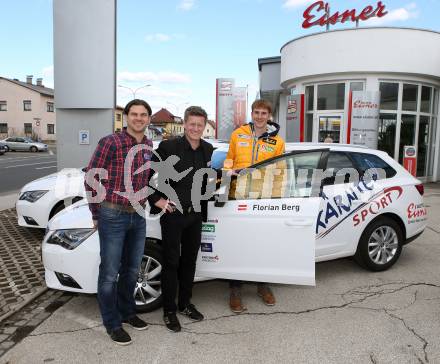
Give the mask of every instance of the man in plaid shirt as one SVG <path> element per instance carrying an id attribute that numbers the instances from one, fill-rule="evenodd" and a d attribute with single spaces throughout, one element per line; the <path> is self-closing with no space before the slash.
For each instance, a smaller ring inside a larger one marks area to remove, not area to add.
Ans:
<path id="1" fill-rule="evenodd" d="M 136 315 L 134 292 L 145 244 L 146 225 L 144 208 L 147 196 L 146 192 L 152 148 L 152 142 L 144 134 L 151 118 L 152 109 L 145 100 L 136 99 L 128 103 L 124 110 L 127 120 L 127 128 L 121 132 L 109 135 L 100 140 L 87 168 L 85 184 L 94 225 L 98 230 L 100 241 L 100 252 L 101 260 L 98 279 L 98 301 L 104 325 L 111 339 L 118 344 L 125 345 L 132 343 L 130 336 L 122 327 L 123 322 L 138 330 L 147 329 L 147 324 Z M 134 173 L 146 163 L 148 168 L 138 174 Z M 141 190 L 141 198 L 134 195 Z M 95 179 L 98 174 L 99 181 Z"/>

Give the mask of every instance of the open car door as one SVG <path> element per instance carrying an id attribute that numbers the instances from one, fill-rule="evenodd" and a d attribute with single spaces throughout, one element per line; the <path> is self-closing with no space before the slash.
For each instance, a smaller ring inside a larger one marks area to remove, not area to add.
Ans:
<path id="1" fill-rule="evenodd" d="M 220 278 L 264 282 L 309 285 L 315 285 L 315 229 L 320 199 L 312 180 L 313 170 L 322 169 L 323 160 L 322 156 L 325 149 L 309 151 L 296 151 L 258 164 L 253 168 L 243 172 L 231 182 L 228 195 L 229 199 L 225 202 L 219 202 L 222 196 L 216 196 L 217 201 L 208 201 L 208 222 L 203 224 L 201 248 L 198 257 L 196 275 L 200 277 Z"/>

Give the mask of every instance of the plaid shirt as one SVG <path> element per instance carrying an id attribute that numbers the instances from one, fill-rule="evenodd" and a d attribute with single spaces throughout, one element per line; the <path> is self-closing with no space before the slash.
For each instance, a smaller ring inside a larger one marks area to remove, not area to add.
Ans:
<path id="1" fill-rule="evenodd" d="M 137 143 L 136 139 L 123 130 L 122 132 L 109 135 L 100 140 L 90 161 L 86 170 L 87 173 L 90 169 L 99 168 L 105 169 L 108 173 L 108 179 L 102 179 L 98 182 L 95 173 L 94 180 L 90 187 L 86 180 L 84 183 L 86 191 L 90 192 L 94 198 L 101 184 L 105 189 L 105 201 L 129 207 L 131 202 L 125 197 L 116 192 L 126 192 L 126 188 L 124 180 L 124 167 L 127 155 L 132 147 L 143 144 L 149 146 L 151 150 L 145 150 L 139 151 L 132 157 L 131 172 L 131 179 L 132 191 L 136 192 L 147 186 L 150 171 L 149 166 L 149 162 L 151 159 L 152 142 L 145 136 L 141 143 Z M 89 203 L 89 207 L 92 214 L 93 220 L 97 220 L 99 211 L 99 203 Z M 136 170 L 142 167 L 147 162 L 147 168 L 140 173 L 134 174 Z M 145 197 L 138 203 L 145 205 L 146 199 Z"/>

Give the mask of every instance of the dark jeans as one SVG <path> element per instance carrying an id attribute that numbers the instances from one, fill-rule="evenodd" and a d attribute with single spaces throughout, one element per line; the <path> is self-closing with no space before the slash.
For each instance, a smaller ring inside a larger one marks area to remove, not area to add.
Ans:
<path id="1" fill-rule="evenodd" d="M 179 309 L 184 309 L 190 302 L 192 295 L 192 289 L 196 266 L 196 261 L 201 239 L 202 217 L 201 213 L 192 213 L 184 215 L 177 211 L 176 212 L 164 214 L 161 218 L 162 243 L 163 257 L 162 273 L 161 277 L 162 281 L 162 286 L 163 306 L 164 312 L 175 312 L 177 308 L 175 300 L 176 299 L 177 289 L 179 289 L 178 300 Z"/>
<path id="2" fill-rule="evenodd" d="M 144 218 L 135 212 L 131 213 L 104 207 L 99 209 L 98 229 L 100 241 L 100 250 L 101 262 L 99 267 L 98 286 L 98 301 L 104 325 L 107 330 L 113 330 L 121 327 L 121 321 L 133 317 L 136 313 L 136 306 L 134 296 L 134 291 L 144 250 L 146 233 L 146 222 Z"/>

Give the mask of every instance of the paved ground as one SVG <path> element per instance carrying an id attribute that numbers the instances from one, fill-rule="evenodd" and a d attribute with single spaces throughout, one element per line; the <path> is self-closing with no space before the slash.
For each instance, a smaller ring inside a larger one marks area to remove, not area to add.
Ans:
<path id="1" fill-rule="evenodd" d="M 15 209 L 0 211 L 0 320 L 29 299 L 45 290 L 44 277 L 44 269 L 41 262 L 41 244 L 44 234 L 44 230 L 23 228 L 18 226 Z"/>
<path id="2" fill-rule="evenodd" d="M 65 363 L 102 362 L 111 363 L 128 362 L 167 363 L 339 363 L 440 363 L 440 185 L 427 187 L 426 200 L 429 212 L 429 227 L 420 238 L 405 248 L 398 263 L 389 271 L 378 273 L 365 272 L 350 259 L 321 263 L 316 268 L 317 288 L 279 285 L 274 288 L 279 303 L 273 308 L 265 307 L 255 295 L 255 286 L 246 285 L 244 294 L 249 311 L 242 315 L 231 314 L 227 306 L 227 284 L 218 280 L 196 284 L 193 300 L 206 316 L 206 321 L 192 324 L 183 318 L 184 330 L 181 334 L 169 333 L 163 326 L 160 311 L 142 315 L 152 326 L 145 332 L 135 332 L 129 329 L 135 342 L 127 347 L 119 347 L 110 342 L 102 327 L 95 296 L 80 295 L 71 299 L 0 359 L 0 363 Z M 6 346 L 16 343 L 9 336 L 3 341 Z M 15 341 L 24 335 L 15 335 Z"/>
<path id="3" fill-rule="evenodd" d="M 25 152 L 9 152 L 1 156 L 0 157 L 0 173 L 1 177 L 0 190 L 0 194 L 4 194 L 11 191 L 18 191 L 27 183 L 41 177 L 48 175 L 57 171 L 56 155 L 54 153 L 54 149 L 51 148 L 49 152 L 41 152 L 37 153 Z"/>

